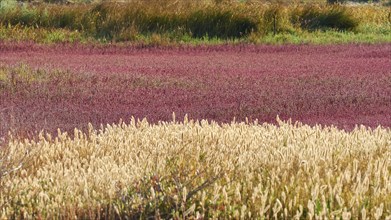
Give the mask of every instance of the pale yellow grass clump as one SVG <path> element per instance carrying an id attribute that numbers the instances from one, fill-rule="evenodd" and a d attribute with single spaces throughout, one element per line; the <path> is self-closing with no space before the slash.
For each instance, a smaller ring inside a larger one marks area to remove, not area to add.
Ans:
<path id="1" fill-rule="evenodd" d="M 308 126 L 279 121 L 279 125 L 251 123 L 235 123 L 220 125 L 213 123 L 188 121 L 185 117 L 184 122 L 161 123 L 153 126 L 145 120 L 140 122 L 133 119 L 129 124 L 112 125 L 100 130 L 95 130 L 91 127 L 88 135 L 76 130 L 74 139 L 62 134 L 57 138 L 41 137 L 39 141 L 14 141 L 7 144 L 8 156 L 2 155 L 4 160 L 24 161 L 22 167 L 2 177 L 0 181 L 0 218 L 95 218 L 134 217 L 143 219 L 148 217 L 165 218 L 224 218 L 331 219 L 337 218 L 348 219 L 391 219 L 391 129 L 379 128 L 372 130 L 361 127 L 351 132 L 346 132 L 333 127 Z M 19 163 L 10 164 L 16 168 Z"/>

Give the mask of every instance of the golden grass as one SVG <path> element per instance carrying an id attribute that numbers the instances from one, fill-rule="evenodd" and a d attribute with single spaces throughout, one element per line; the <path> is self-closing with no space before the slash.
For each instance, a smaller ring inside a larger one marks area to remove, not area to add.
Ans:
<path id="1" fill-rule="evenodd" d="M 186 117 L 183 122 L 162 123 L 155 125 L 132 119 L 129 124 L 121 123 L 96 130 L 91 127 L 88 135 L 76 130 L 72 139 L 64 133 L 55 138 L 41 136 L 39 141 L 12 141 L 5 146 L 0 158 L 2 169 L 14 170 L 0 179 L 0 218 L 104 218 L 125 217 L 148 218 L 259 218 L 296 219 L 305 218 L 332 219 L 336 218 L 349 219 L 391 219 L 391 129 L 378 128 L 373 130 L 359 127 L 349 133 L 333 127 L 309 126 L 279 121 L 279 125 L 251 123 L 235 123 L 219 125 L 215 123 L 189 121 Z M 10 163 L 5 168 L 6 161 L 15 161 Z M 17 169 L 21 160 L 22 167 Z"/>

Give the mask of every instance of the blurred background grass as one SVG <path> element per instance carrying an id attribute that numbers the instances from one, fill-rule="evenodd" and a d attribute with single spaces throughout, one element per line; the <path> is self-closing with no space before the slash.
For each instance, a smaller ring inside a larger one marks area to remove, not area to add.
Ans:
<path id="1" fill-rule="evenodd" d="M 338 3 L 323 1 L 299 1 L 215 0 L 211 1 L 169 0 L 150 1 L 142 0 L 92 2 L 88 0 L 67 1 L 61 0 L 47 0 L 35 2 L 8 0 L 0 0 L 0 39 L 15 41 L 58 42 L 87 42 L 91 41 L 108 42 L 121 42 L 125 41 L 154 44 L 186 43 L 230 41 L 261 43 L 270 42 L 278 43 L 282 41 L 274 36 L 283 36 L 287 39 L 300 38 L 287 42 L 294 43 L 306 43 L 309 34 L 315 36 L 323 35 L 325 39 L 339 33 L 343 40 L 350 42 L 366 40 L 370 42 L 375 40 L 383 42 L 391 41 L 391 11 L 387 1 L 375 1 L 363 3 L 349 2 Z"/>

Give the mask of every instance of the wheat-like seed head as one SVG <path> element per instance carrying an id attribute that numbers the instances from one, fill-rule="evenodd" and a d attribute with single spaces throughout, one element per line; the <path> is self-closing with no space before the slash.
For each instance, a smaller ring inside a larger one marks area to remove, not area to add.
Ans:
<path id="1" fill-rule="evenodd" d="M 359 127 L 351 132 L 346 132 L 333 127 L 308 126 L 279 121 L 279 125 L 238 123 L 220 125 L 204 121 L 196 122 L 186 119 L 182 122 L 150 124 L 145 120 L 137 121 L 133 119 L 128 125 L 124 123 L 109 125 L 105 129 L 95 130 L 91 126 L 87 135 L 75 129 L 73 140 L 63 133 L 55 138 L 41 136 L 40 141 L 12 141 L 7 145 L 15 160 L 30 150 L 28 164 L 1 179 L 0 210 L 4 218 L 15 215 L 29 217 L 43 216 L 48 217 L 73 215 L 95 217 L 103 213 L 128 213 L 132 215 L 151 212 L 162 216 L 169 213 L 180 218 L 188 216 L 239 218 L 292 218 L 299 219 L 305 216 L 309 218 L 371 218 L 380 219 L 391 215 L 391 159 L 391 133 L 389 129 L 378 128 L 373 130 Z M 112 206 L 111 211 L 103 207 Z"/>

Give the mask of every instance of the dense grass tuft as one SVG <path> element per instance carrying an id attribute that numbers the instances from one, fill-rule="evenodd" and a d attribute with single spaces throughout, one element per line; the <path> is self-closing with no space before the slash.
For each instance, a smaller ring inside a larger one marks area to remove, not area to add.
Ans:
<path id="1" fill-rule="evenodd" d="M 295 12 L 296 16 L 295 15 L 296 20 L 292 22 L 298 22 L 303 29 L 315 30 L 322 29 L 352 30 L 356 29 L 359 24 L 359 20 L 353 17 L 352 14 L 347 11 L 347 8 L 340 6 L 334 6 L 326 8 L 320 8 L 316 6 L 311 6 L 307 7 L 301 8 Z"/>
<path id="2" fill-rule="evenodd" d="M 238 37 L 245 36 L 251 32 L 256 30 L 257 24 L 249 18 L 242 15 L 235 14 L 229 10 L 216 10 L 213 8 L 209 8 L 206 10 L 200 10 L 196 11 L 190 15 L 187 22 L 187 26 L 191 33 L 195 37 L 201 37 L 205 36 L 225 38 Z"/>

